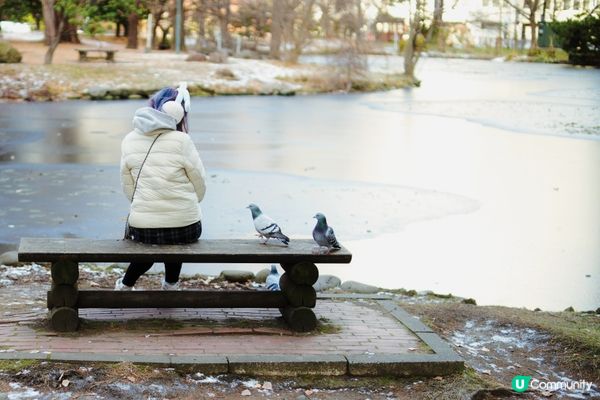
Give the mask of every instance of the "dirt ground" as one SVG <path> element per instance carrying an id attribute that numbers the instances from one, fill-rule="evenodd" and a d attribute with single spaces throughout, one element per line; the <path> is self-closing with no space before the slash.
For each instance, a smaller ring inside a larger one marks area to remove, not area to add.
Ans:
<path id="1" fill-rule="evenodd" d="M 396 301 L 410 313 L 420 318 L 449 343 L 466 361 L 467 368 L 463 373 L 447 377 L 435 377 L 426 379 L 385 377 L 375 378 L 354 378 L 350 377 L 274 379 L 268 377 L 206 376 L 192 371 L 131 364 L 56 363 L 33 361 L 0 361 L 0 400 L 5 392 L 11 398 L 42 398 L 51 399 L 74 398 L 97 399 L 143 398 L 186 399 L 206 398 L 233 399 L 242 398 L 317 399 L 517 399 L 600 398 L 599 384 L 600 380 L 600 315 L 593 313 L 550 313 L 500 307 L 483 307 L 461 303 L 461 299 L 440 297 L 432 294 L 417 295 L 395 294 Z M 0 267 L 0 313 L 4 319 L 19 315 L 29 319 L 43 319 L 45 315 L 45 295 L 49 278 L 47 266 L 24 265 L 17 268 Z M 511 390 L 511 379 L 516 375 L 529 375 L 546 381 L 583 380 L 596 384 L 590 392 L 548 391 L 529 391 L 519 394 Z M 122 272 L 119 268 L 100 269 L 91 265 L 83 269 L 79 281 L 81 287 L 111 287 Z M 235 284 L 216 281 L 209 277 L 198 276 L 184 279 L 183 287 L 208 288 L 249 289 L 257 284 Z M 149 275 L 141 278 L 140 287 L 158 287 L 161 276 Z"/>

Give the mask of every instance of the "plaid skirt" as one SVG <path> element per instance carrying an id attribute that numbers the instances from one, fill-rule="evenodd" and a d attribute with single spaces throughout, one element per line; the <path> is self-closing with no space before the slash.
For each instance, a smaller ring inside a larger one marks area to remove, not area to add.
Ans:
<path id="1" fill-rule="evenodd" d="M 199 221 L 195 223 L 184 227 L 168 228 L 137 228 L 130 225 L 130 230 L 131 240 L 147 244 L 156 244 L 160 245 L 175 244 L 187 244 L 196 242 L 201 235 L 202 229 L 201 222 Z"/>

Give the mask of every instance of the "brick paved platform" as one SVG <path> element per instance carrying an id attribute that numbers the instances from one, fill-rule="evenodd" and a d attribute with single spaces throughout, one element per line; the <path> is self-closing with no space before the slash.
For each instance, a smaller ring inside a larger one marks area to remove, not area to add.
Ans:
<path id="1" fill-rule="evenodd" d="M 291 332 L 283 322 L 277 310 L 257 309 L 89 309 L 80 311 L 80 315 L 85 321 L 80 332 L 72 334 L 58 334 L 49 330 L 45 323 L 45 315 L 30 313 L 0 317 L 0 359 L 26 358 L 77 361 L 124 361 L 194 365 L 197 369 L 212 373 L 230 372 L 243 374 L 290 375 L 305 373 L 336 375 L 348 374 L 361 375 L 442 375 L 462 368 L 462 360 L 427 327 L 388 300 L 351 298 L 320 298 L 314 311 L 320 320 L 318 332 L 302 334 Z"/>

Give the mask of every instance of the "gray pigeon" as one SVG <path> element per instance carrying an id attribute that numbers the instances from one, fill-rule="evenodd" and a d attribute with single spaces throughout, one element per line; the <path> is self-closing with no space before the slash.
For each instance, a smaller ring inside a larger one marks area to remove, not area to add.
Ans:
<path id="1" fill-rule="evenodd" d="M 266 279 L 266 287 L 268 290 L 275 291 L 280 290 L 279 283 L 280 276 L 278 271 L 276 265 L 272 264 L 271 266 L 271 270 L 269 274 Z"/>
<path id="2" fill-rule="evenodd" d="M 337 250 L 341 248 L 341 247 L 337 240 L 333 229 L 327 225 L 326 217 L 321 213 L 317 213 L 313 218 L 317 218 L 317 222 L 312 234 L 314 239 L 319 246 L 327 249 L 326 254 L 333 250 Z"/>
<path id="3" fill-rule="evenodd" d="M 262 212 L 258 206 L 254 204 L 249 204 L 251 205 L 247 206 L 251 211 L 255 228 L 258 233 L 258 236 L 265 239 L 264 245 L 267 243 L 269 239 L 273 238 L 278 240 L 282 243 L 287 246 L 290 240 L 287 236 L 282 233 L 281 229 L 271 218 L 264 214 Z"/>

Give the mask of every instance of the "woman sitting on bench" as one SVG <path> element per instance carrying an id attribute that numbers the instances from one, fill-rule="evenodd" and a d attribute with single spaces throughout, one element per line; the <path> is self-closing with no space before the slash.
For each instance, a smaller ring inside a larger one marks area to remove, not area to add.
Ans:
<path id="1" fill-rule="evenodd" d="M 138 109 L 135 113 L 133 121 L 134 129 L 122 140 L 122 153 L 120 167 L 122 189 L 131 203 L 126 232 L 126 239 L 148 244 L 184 244 L 196 242 L 201 234 L 201 213 L 199 205 L 205 194 L 205 171 L 197 150 L 188 133 L 188 114 L 190 110 L 190 96 L 183 82 L 177 89 L 165 88 L 156 93 L 150 100 L 149 106 Z M 129 265 L 124 276 L 116 281 L 115 290 L 132 290 L 137 280 L 152 267 L 153 262 L 134 262 Z M 182 262 L 167 262 L 165 266 L 165 276 L 162 282 L 162 290 L 178 290 Z"/>

